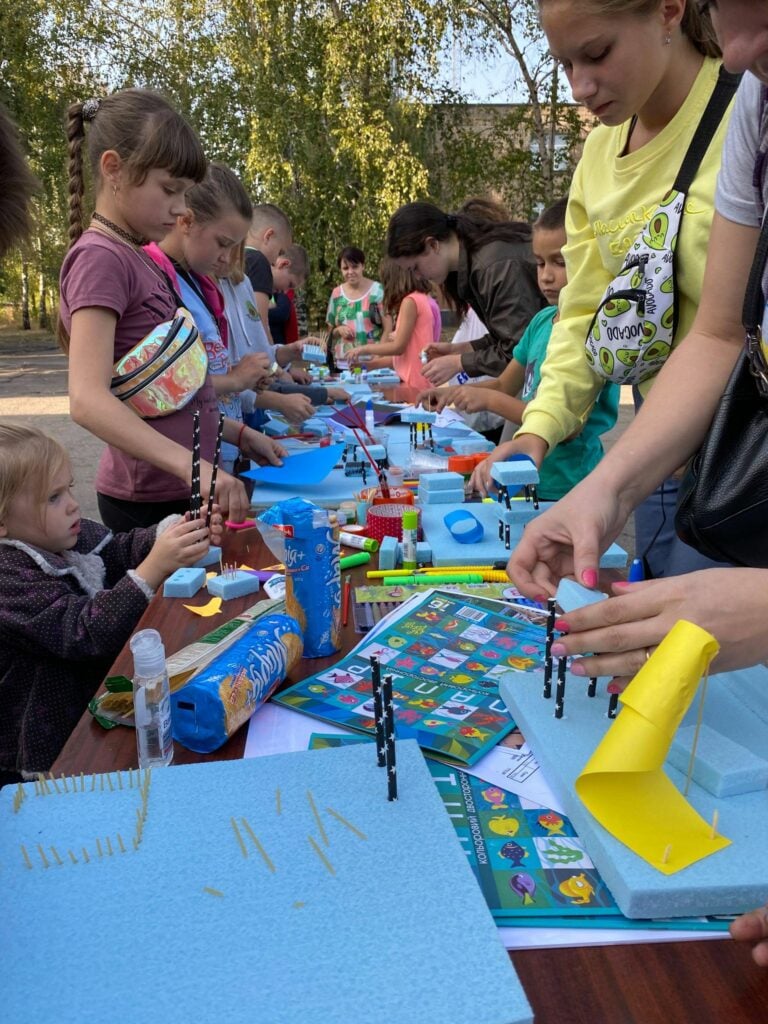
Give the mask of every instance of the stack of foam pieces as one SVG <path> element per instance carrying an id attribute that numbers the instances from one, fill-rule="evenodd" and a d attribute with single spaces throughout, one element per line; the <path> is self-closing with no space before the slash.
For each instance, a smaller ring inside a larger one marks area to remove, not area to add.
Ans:
<path id="1" fill-rule="evenodd" d="M 494 448 L 494 444 L 481 435 L 476 434 L 466 437 L 457 437 L 451 440 L 451 446 L 457 455 L 472 455 L 491 452 Z"/>
<path id="2" fill-rule="evenodd" d="M 499 499 L 496 505 L 496 511 L 499 521 L 499 538 L 504 540 L 506 549 L 511 547 L 510 528 L 513 524 L 526 524 L 539 513 L 527 494 L 523 500 L 511 497 L 525 487 L 535 487 L 539 480 L 538 470 L 532 460 L 523 459 L 506 462 L 496 462 L 491 468 L 491 477 L 495 481 L 499 491 Z"/>
<path id="3" fill-rule="evenodd" d="M 443 472 L 439 473 L 422 473 L 419 479 L 418 496 L 419 503 L 424 505 L 443 504 L 459 504 L 463 502 L 465 497 L 464 484 L 464 479 L 462 475 L 454 472 Z"/>
<path id="4" fill-rule="evenodd" d="M 402 543 L 392 536 L 385 536 L 380 543 L 378 562 L 379 570 L 390 570 L 402 567 L 403 559 L 403 548 Z M 426 541 L 418 541 L 416 548 L 416 559 L 418 564 L 425 564 L 432 561 L 432 549 Z"/>

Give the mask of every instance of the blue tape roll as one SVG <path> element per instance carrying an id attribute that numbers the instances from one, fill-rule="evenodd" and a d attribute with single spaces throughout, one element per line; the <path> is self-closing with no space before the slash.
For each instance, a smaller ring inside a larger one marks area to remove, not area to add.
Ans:
<path id="1" fill-rule="evenodd" d="M 444 523 L 455 540 L 463 544 L 471 544 L 476 543 L 483 539 L 484 533 L 484 527 L 472 513 L 465 509 L 457 509 L 444 516 Z"/>

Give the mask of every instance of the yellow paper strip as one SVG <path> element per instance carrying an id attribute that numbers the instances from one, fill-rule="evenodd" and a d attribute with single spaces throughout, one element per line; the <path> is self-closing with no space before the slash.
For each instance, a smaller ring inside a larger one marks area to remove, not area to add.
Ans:
<path id="1" fill-rule="evenodd" d="M 576 792 L 590 812 L 616 838 L 664 874 L 672 874 L 731 844 L 729 839 L 712 835 L 712 824 L 700 816 L 662 770 L 672 739 L 719 647 L 713 636 L 694 624 L 680 620 L 679 620 L 620 697 L 623 708 L 575 782 Z"/>

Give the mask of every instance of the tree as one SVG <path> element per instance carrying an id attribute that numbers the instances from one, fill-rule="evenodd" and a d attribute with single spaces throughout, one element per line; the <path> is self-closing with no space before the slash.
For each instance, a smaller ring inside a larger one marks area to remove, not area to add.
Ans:
<path id="1" fill-rule="evenodd" d="M 518 216 L 530 216 L 540 206 L 551 202 L 566 190 L 579 153 L 584 127 L 579 109 L 568 102 L 567 85 L 559 74 L 557 64 L 548 53 L 538 21 L 537 0 L 451 0 L 447 6 L 455 29 L 468 47 L 484 55 L 499 47 L 513 59 L 525 102 L 509 106 L 490 116 L 486 126 L 468 125 L 466 117 L 456 117 L 456 109 L 445 112 L 441 127 L 448 146 L 473 167 L 476 178 L 484 174 L 488 186 L 499 192 Z"/>

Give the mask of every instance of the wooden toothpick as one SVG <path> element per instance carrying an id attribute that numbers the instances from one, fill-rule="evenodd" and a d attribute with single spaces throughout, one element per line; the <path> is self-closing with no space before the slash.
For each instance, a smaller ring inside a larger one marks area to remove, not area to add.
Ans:
<path id="1" fill-rule="evenodd" d="M 713 841 L 717 836 L 717 828 L 719 820 L 719 813 L 718 809 L 715 809 L 713 814 L 711 830 L 710 837 Z"/>

